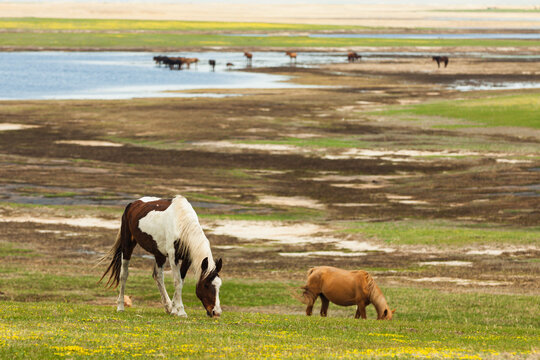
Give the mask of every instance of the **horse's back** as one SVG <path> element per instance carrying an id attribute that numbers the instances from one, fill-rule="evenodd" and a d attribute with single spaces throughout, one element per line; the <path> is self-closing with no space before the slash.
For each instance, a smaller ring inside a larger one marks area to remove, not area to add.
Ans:
<path id="1" fill-rule="evenodd" d="M 329 266 L 320 266 L 313 269 L 308 279 L 308 286 L 310 282 L 317 287 L 320 292 L 333 303 L 344 306 L 354 305 L 357 291 L 357 282 L 351 271 Z"/>

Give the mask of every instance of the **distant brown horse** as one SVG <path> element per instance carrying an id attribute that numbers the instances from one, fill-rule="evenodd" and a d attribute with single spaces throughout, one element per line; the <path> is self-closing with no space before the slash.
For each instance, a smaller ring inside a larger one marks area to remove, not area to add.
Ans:
<path id="1" fill-rule="evenodd" d="M 233 63 L 229 62 L 227 62 L 226 65 L 227 69 L 230 70 L 231 70 L 234 65 Z"/>
<path id="2" fill-rule="evenodd" d="M 244 56 L 246 57 L 246 60 L 249 65 L 251 65 L 253 56 L 252 53 L 248 52 L 244 52 Z"/>
<path id="3" fill-rule="evenodd" d="M 191 64 L 195 64 L 197 66 L 199 59 L 197 58 L 184 58 L 184 62 L 187 66 L 188 70 L 189 69 Z"/>
<path id="4" fill-rule="evenodd" d="M 366 306 L 372 303 L 376 307 L 378 320 L 391 320 L 395 310 L 390 310 L 383 294 L 369 273 L 361 270 L 354 271 L 350 271 L 328 266 L 321 266 L 309 269 L 307 281 L 307 285 L 303 289 L 303 297 L 298 299 L 307 305 L 306 311 L 306 315 L 310 316 L 317 297 L 320 297 L 322 302 L 320 313 L 323 317 L 327 316 L 327 312 L 330 301 L 341 306 L 346 306 L 357 305 L 357 310 L 355 315 L 355 319 L 361 317 L 366 320 Z"/>
<path id="5" fill-rule="evenodd" d="M 296 63 L 297 57 L 297 53 L 288 51 L 287 50 L 286 55 L 288 55 L 290 58 L 291 63 L 294 59 L 295 64 Z"/>
<path id="6" fill-rule="evenodd" d="M 444 62 L 444 67 L 446 68 L 449 62 L 449 58 L 445 56 L 434 56 L 433 55 L 432 60 L 437 62 L 438 68 L 440 68 L 440 63 Z"/>
<path id="7" fill-rule="evenodd" d="M 351 51 L 349 52 L 348 53 L 347 58 L 349 63 L 354 62 L 362 57 L 355 52 Z"/>

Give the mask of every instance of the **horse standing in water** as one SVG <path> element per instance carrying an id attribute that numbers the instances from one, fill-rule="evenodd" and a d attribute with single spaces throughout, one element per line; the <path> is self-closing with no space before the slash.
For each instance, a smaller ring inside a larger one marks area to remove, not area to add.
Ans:
<path id="1" fill-rule="evenodd" d="M 295 64 L 296 64 L 297 57 L 297 53 L 288 51 L 287 50 L 286 55 L 288 55 L 290 58 L 290 62 L 293 62 L 293 59 Z"/>
<path id="2" fill-rule="evenodd" d="M 246 61 L 249 67 L 250 65 L 251 67 L 252 61 L 253 56 L 252 53 L 248 52 L 244 52 L 244 56 L 246 57 Z"/>
<path id="3" fill-rule="evenodd" d="M 351 51 L 349 53 L 348 51 L 347 58 L 349 63 L 354 62 L 362 57 L 355 52 Z"/>
<path id="4" fill-rule="evenodd" d="M 212 71 L 215 71 L 216 61 L 217 60 L 211 59 L 209 61 L 210 68 L 211 66 Z"/>
<path id="5" fill-rule="evenodd" d="M 122 217 L 121 227 L 118 233 L 116 241 L 110 251 L 99 262 L 112 258 L 110 263 L 100 281 L 110 272 L 107 284 L 111 287 L 121 285 L 117 302 L 117 311 L 124 311 L 124 293 L 130 259 L 134 248 L 138 244 L 155 257 L 153 276 L 160 292 L 162 302 L 168 314 L 187 317 L 182 300 L 182 289 L 186 274 L 190 266 L 194 265 L 195 274 L 198 280 L 196 287 L 196 294 L 203 304 L 208 316 L 219 317 L 222 311 L 220 306 L 219 291 L 222 282 L 219 275 L 222 265 L 222 259 L 214 262 L 209 242 L 200 226 L 197 216 L 190 203 L 182 196 L 178 195 L 173 199 L 162 199 L 151 197 L 144 197 L 127 205 Z M 175 292 L 171 302 L 165 287 L 163 268 L 168 257 L 174 280 Z"/>
<path id="6" fill-rule="evenodd" d="M 440 67 L 440 63 L 442 62 L 444 63 L 444 67 L 446 68 L 449 62 L 449 58 L 445 56 L 433 56 L 432 59 L 432 61 L 436 61 L 439 69 Z"/>
<path id="7" fill-rule="evenodd" d="M 395 310 L 390 310 L 383 294 L 369 273 L 361 270 L 354 271 L 350 271 L 328 266 L 322 266 L 309 269 L 308 274 L 307 285 L 302 288 L 304 290 L 303 295 L 299 300 L 307 305 L 306 311 L 306 315 L 310 316 L 317 297 L 320 297 L 322 302 L 320 313 L 323 317 L 327 316 L 327 312 L 330 301 L 341 306 L 346 306 L 357 305 L 357 310 L 355 315 L 355 319 L 361 317 L 366 320 L 366 314 L 365 307 L 371 303 L 375 306 L 378 315 L 377 320 L 391 320 Z"/>

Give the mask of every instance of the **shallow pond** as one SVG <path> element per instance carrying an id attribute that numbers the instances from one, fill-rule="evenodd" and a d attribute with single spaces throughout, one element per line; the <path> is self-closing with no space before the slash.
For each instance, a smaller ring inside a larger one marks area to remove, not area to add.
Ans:
<path id="1" fill-rule="evenodd" d="M 138 97 L 225 96 L 211 93 L 200 94 L 172 93 L 168 91 L 207 89 L 280 88 L 307 87 L 287 82 L 288 77 L 250 72 L 228 71 L 225 63 L 233 63 L 232 69 L 241 69 L 248 66 L 242 52 L 234 52 L 167 53 L 162 55 L 173 56 L 196 57 L 200 59 L 198 66 L 192 65 L 190 70 L 172 71 L 165 67 L 157 67 L 152 59 L 157 53 L 134 52 L 3 52 L 0 55 L 0 100 L 91 99 L 128 99 Z M 290 59 L 282 52 L 254 52 L 252 67 L 278 66 L 289 65 Z M 325 53 L 309 53 L 303 55 L 297 66 L 308 66 L 323 63 L 343 61 L 342 55 Z M 208 64 L 209 59 L 216 59 L 216 68 L 213 72 Z"/>

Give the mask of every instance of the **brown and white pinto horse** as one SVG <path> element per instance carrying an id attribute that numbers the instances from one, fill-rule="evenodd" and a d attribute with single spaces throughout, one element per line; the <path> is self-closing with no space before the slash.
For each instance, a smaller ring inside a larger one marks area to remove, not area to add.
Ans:
<path id="1" fill-rule="evenodd" d="M 360 317 L 366 320 L 366 314 L 365 307 L 371 303 L 375 306 L 378 314 L 377 320 L 391 320 L 395 310 L 390 310 L 383 294 L 369 273 L 361 270 L 354 271 L 350 271 L 328 266 L 321 266 L 309 269 L 308 274 L 307 284 L 303 289 L 303 297 L 298 299 L 307 305 L 306 311 L 306 315 L 310 316 L 317 297 L 320 297 L 322 302 L 320 313 L 323 317 L 327 316 L 327 312 L 330 301 L 341 306 L 346 306 L 357 305 L 357 310 L 355 316 L 356 319 Z"/>
<path id="2" fill-rule="evenodd" d="M 189 202 L 182 196 L 178 195 L 173 199 L 162 199 L 151 197 L 144 197 L 127 205 L 123 214 L 121 225 L 116 241 L 110 251 L 99 262 L 112 258 L 108 267 L 100 280 L 110 273 L 107 283 L 111 288 L 120 285 L 119 296 L 117 302 L 117 311 L 124 311 L 124 293 L 126 281 L 128 277 L 128 268 L 133 250 L 137 244 L 150 253 L 154 255 L 155 261 L 153 276 L 156 282 L 161 295 L 161 300 L 167 312 L 173 315 L 187 317 L 182 300 L 182 289 L 187 271 L 192 264 L 197 278 L 196 294 L 203 304 L 208 316 L 219 317 L 222 311 L 220 306 L 219 291 L 222 282 L 219 275 L 222 265 L 222 259 L 214 262 L 209 242 L 200 226 L 197 215 Z M 167 258 L 172 269 L 175 291 L 172 302 L 165 288 L 163 268 Z"/>
<path id="3" fill-rule="evenodd" d="M 434 56 L 433 55 L 432 60 L 437 62 L 438 68 L 440 68 L 440 64 L 441 62 L 444 63 L 444 67 L 446 68 L 449 62 L 449 58 L 445 56 Z"/>

